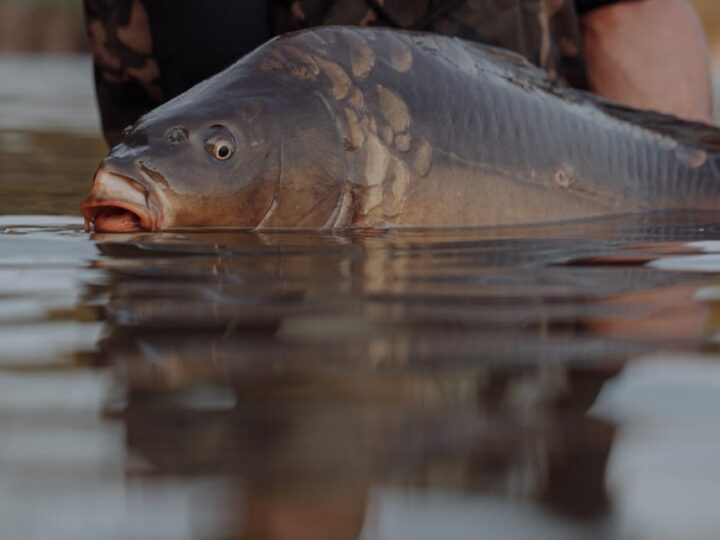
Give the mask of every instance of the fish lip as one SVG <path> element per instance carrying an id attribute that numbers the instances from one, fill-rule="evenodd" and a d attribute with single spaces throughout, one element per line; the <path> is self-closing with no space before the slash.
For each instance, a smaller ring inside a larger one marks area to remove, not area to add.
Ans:
<path id="1" fill-rule="evenodd" d="M 161 229 L 164 218 L 162 199 L 153 187 L 151 179 L 146 178 L 143 170 L 140 175 L 129 175 L 119 172 L 111 165 L 102 163 L 95 175 L 91 191 L 87 197 L 80 205 L 80 209 L 85 219 L 85 230 L 89 232 L 91 223 L 96 232 L 124 232 L 145 231 L 157 231 Z M 114 210 L 122 210 L 133 214 L 136 227 L 128 223 L 128 227 L 108 228 L 98 227 L 98 217 L 103 214 L 103 208 L 110 212 Z"/>
<path id="2" fill-rule="evenodd" d="M 155 231 L 159 230 L 159 218 L 149 206 L 144 206 L 131 202 L 118 199 L 112 199 L 96 198 L 90 197 L 81 203 L 80 209 L 86 221 L 86 230 L 89 228 L 87 224 L 92 224 L 93 228 L 96 232 L 134 232 L 132 231 L 123 231 L 105 230 L 98 228 L 95 222 L 97 217 L 103 208 L 118 208 L 130 212 L 139 218 L 139 229 L 147 231 Z"/>

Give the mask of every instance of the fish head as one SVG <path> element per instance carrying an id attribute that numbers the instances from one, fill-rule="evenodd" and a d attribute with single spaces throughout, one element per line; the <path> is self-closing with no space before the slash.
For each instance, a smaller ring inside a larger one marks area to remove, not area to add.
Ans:
<path id="1" fill-rule="evenodd" d="M 91 223 L 96 231 L 109 232 L 151 231 L 174 228 L 215 227 L 256 227 L 273 205 L 280 164 L 281 134 L 273 122 L 262 121 L 268 104 L 261 98 L 236 98 L 220 94 L 208 99 L 191 91 L 150 112 L 124 131 L 122 141 L 112 149 L 97 170 L 89 196 L 82 202 L 81 209 L 87 224 Z"/>

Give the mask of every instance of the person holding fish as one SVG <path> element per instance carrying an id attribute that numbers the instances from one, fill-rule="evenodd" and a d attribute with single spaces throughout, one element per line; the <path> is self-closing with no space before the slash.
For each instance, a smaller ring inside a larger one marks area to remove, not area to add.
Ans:
<path id="1" fill-rule="evenodd" d="M 92 191 L 81 207 L 87 221 L 100 231 L 121 232 L 189 227 L 312 228 L 478 226 L 544 222 L 657 209 L 714 209 L 720 196 L 720 136 L 715 128 L 660 113 L 707 122 L 711 113 L 707 49 L 698 18 L 687 0 L 443 0 L 299 0 L 293 1 L 85 0 L 87 19 L 95 60 L 96 84 L 106 138 L 114 147 L 97 172 Z"/>
<path id="2" fill-rule="evenodd" d="M 120 131 L 146 112 L 218 72 L 277 34 L 320 25 L 366 25 L 426 31 L 468 39 L 516 51 L 547 71 L 552 78 L 634 107 L 653 109 L 696 120 L 709 121 L 712 107 L 707 47 L 699 19 L 687 0 L 408 0 L 211 0 L 200 2 L 193 0 L 85 0 L 86 20 L 95 61 L 96 86 L 105 135 L 111 145 L 118 142 Z"/>

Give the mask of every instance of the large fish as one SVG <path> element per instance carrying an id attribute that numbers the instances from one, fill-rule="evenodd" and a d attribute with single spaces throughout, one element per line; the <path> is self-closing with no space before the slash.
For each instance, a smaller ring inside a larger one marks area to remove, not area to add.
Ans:
<path id="1" fill-rule="evenodd" d="M 277 37 L 219 74 L 145 115 L 125 131 L 123 142 L 115 147 L 97 170 L 91 193 L 81 206 L 85 219 L 100 231 L 156 230 L 181 227 L 320 228 L 395 226 L 472 226 L 543 222 L 654 209 L 720 209 L 719 129 L 611 104 L 585 93 L 554 84 L 539 70 L 514 53 L 454 38 L 370 28 L 325 27 Z"/>

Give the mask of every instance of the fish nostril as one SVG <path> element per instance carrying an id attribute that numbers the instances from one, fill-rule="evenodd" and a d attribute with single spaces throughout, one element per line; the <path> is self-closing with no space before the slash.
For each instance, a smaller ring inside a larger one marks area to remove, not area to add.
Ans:
<path id="1" fill-rule="evenodd" d="M 123 129 L 121 133 L 122 140 L 120 142 L 111 152 L 118 146 L 124 145 L 130 147 L 137 147 L 147 145 L 149 139 L 146 130 L 137 128 L 131 125 Z"/>
<path id="2" fill-rule="evenodd" d="M 170 128 L 167 132 L 166 136 L 168 140 L 171 144 L 179 144 L 187 141 L 189 135 L 187 129 L 179 126 Z"/>

